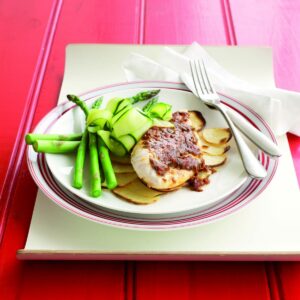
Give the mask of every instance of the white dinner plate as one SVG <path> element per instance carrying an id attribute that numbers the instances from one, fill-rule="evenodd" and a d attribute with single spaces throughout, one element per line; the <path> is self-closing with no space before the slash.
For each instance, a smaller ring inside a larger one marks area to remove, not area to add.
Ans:
<path id="1" fill-rule="evenodd" d="M 200 216 L 202 221 L 206 213 L 209 217 L 217 216 L 213 213 L 237 200 L 241 201 L 257 192 L 256 186 L 261 188 L 267 184 L 275 171 L 277 163 L 262 153 L 257 152 L 258 157 L 266 167 L 268 171 L 268 175 L 266 179 L 259 181 L 248 178 L 244 170 L 234 141 L 232 140 L 227 162 L 214 174 L 210 177 L 210 184 L 206 186 L 202 192 L 196 192 L 186 188 L 163 195 L 158 202 L 148 205 L 137 205 L 123 200 L 107 190 L 103 190 L 101 197 L 93 198 L 89 196 L 89 173 L 87 169 L 85 174 L 84 188 L 80 191 L 71 186 L 74 161 L 74 155 L 70 154 L 59 155 L 45 154 L 47 165 L 43 155 L 37 155 L 29 148 L 28 157 L 30 168 L 38 184 L 45 191 L 56 194 L 50 197 L 58 204 L 74 203 L 78 206 L 82 206 L 96 214 L 101 215 L 100 219 L 106 217 L 117 222 L 112 225 L 129 224 L 138 227 L 157 228 L 163 223 L 165 228 L 170 228 L 174 224 L 185 226 L 195 222 L 195 217 Z M 80 96 L 90 105 L 100 95 L 104 95 L 103 108 L 111 97 L 126 97 L 131 96 L 145 89 L 160 88 L 159 100 L 170 103 L 174 111 L 182 109 L 197 110 L 201 111 L 206 121 L 206 127 L 227 127 L 223 118 L 217 111 L 209 109 L 204 105 L 181 84 L 160 82 L 141 82 L 133 83 L 118 84 L 110 87 L 100 88 Z M 83 132 L 84 127 L 84 114 L 71 103 L 67 102 L 58 106 L 45 116 L 34 132 L 61 133 Z M 273 136 L 269 128 L 261 118 L 248 108 L 242 105 L 235 100 L 221 95 L 223 103 L 239 112 L 263 132 L 274 140 Z M 191 222 L 185 221 L 192 218 Z M 222 215 L 225 211 L 221 209 Z"/>

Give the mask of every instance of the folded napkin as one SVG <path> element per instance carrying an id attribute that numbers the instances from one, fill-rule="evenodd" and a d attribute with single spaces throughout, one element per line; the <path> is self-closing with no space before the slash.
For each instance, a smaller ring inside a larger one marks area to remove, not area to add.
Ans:
<path id="1" fill-rule="evenodd" d="M 182 73 L 190 74 L 188 59 L 194 59 L 198 58 L 203 59 L 216 89 L 219 92 L 237 99 L 255 110 L 271 127 L 277 136 L 290 132 L 300 136 L 300 93 L 293 92 L 276 88 L 259 88 L 234 76 L 226 70 L 220 65 L 197 43 L 192 43 L 183 53 L 179 53 L 167 47 L 163 49 L 158 62 L 136 53 L 132 53 L 123 65 L 124 72 L 128 81 L 151 80 L 156 80 L 182 82 L 181 77 Z"/>

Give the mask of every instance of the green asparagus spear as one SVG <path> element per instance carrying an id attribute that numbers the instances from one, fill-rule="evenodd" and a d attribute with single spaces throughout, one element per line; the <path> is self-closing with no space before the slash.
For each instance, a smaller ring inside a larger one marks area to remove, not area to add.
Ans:
<path id="1" fill-rule="evenodd" d="M 67 95 L 68 100 L 74 103 L 80 107 L 83 111 L 84 112 L 86 117 L 88 116 L 89 110 L 85 102 L 75 95 Z"/>
<path id="2" fill-rule="evenodd" d="M 96 100 L 95 101 L 92 106 L 92 109 L 96 109 L 100 108 L 101 105 L 103 101 L 103 97 L 101 97 Z"/>
<path id="3" fill-rule="evenodd" d="M 102 96 L 99 98 L 93 103 L 92 108 L 92 109 L 96 109 L 100 108 L 101 105 L 103 101 L 103 96 Z M 100 172 L 101 182 L 102 184 L 105 180 L 105 176 L 104 174 L 103 167 L 101 165 L 101 163 L 99 163 L 100 168 Z M 98 130 L 98 129 L 99 128 L 95 127 L 94 126 L 95 130 Z M 97 131 L 94 131 L 94 132 L 95 133 Z"/>
<path id="4" fill-rule="evenodd" d="M 100 169 L 99 167 L 100 171 L 101 182 L 101 186 L 103 186 L 103 184 L 105 181 L 105 177 L 104 173 L 103 168 L 100 162 L 99 161 L 99 165 Z"/>
<path id="5" fill-rule="evenodd" d="M 78 149 L 75 162 L 73 178 L 73 187 L 80 189 L 82 188 L 83 182 L 83 171 L 85 159 L 88 136 L 88 133 L 87 128 L 84 133 L 80 142 L 80 147 L 79 145 Z M 73 102 L 81 108 L 85 114 L 86 118 L 88 116 L 89 110 L 85 102 L 78 98 L 77 96 L 73 95 L 67 95 L 68 99 Z M 97 106 L 101 104 L 102 100 L 98 98 L 93 105 Z"/>
<path id="6" fill-rule="evenodd" d="M 45 140 L 64 141 L 78 141 L 81 139 L 82 135 L 81 133 L 79 134 L 37 134 L 27 134 L 25 137 L 26 144 L 31 145 L 38 140 Z"/>
<path id="7" fill-rule="evenodd" d="M 99 164 L 97 146 L 97 139 L 95 134 L 91 133 L 89 133 L 89 143 L 90 163 L 90 175 L 91 187 L 91 191 L 90 193 L 92 197 L 96 197 L 100 196 L 101 192 L 101 180 L 100 175 Z"/>
<path id="8" fill-rule="evenodd" d="M 112 189 L 116 187 L 117 185 L 117 181 L 112 165 L 108 150 L 104 143 L 102 139 L 98 136 L 98 149 L 100 161 L 102 166 L 106 182 L 107 186 L 108 189 Z"/>
<path id="9" fill-rule="evenodd" d="M 76 189 L 81 189 L 83 185 L 83 172 L 85 159 L 88 136 L 88 132 L 87 129 L 86 129 L 83 135 L 78 148 L 75 162 L 73 180 L 73 187 L 78 188 Z"/>
<path id="10" fill-rule="evenodd" d="M 80 143 L 80 141 L 60 141 L 38 140 L 34 142 L 33 147 L 36 152 L 49 153 L 58 154 L 71 152 L 75 150 L 76 150 Z"/>
<path id="11" fill-rule="evenodd" d="M 158 98 L 154 97 L 156 98 L 151 99 L 142 109 L 146 114 L 156 102 L 157 104 Z"/>
<path id="12" fill-rule="evenodd" d="M 133 105 L 134 104 L 138 102 L 149 100 L 157 95 L 160 91 L 161 90 L 152 90 L 148 91 L 145 91 L 141 92 L 130 98 Z"/>

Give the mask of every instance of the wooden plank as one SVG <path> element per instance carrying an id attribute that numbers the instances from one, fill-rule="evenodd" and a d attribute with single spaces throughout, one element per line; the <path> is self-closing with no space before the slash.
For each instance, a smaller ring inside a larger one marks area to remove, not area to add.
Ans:
<path id="1" fill-rule="evenodd" d="M 3 18 L 0 20 L 5 22 L 1 28 L 3 35 L 1 51 L 3 58 L 1 62 L 2 65 L 0 79 L 3 84 L 4 90 L 4 107 L 1 111 L 0 116 L 3 123 L 8 125 L 2 127 L 3 134 L 1 152 L 0 188 L 0 245 L 1 243 L 10 205 L 14 187 L 20 168 L 25 146 L 23 136 L 33 115 L 37 102 L 37 98 L 34 92 L 35 88 L 40 86 L 42 76 L 47 57 L 47 51 L 51 42 L 51 24 L 56 21 L 54 17 L 57 9 L 56 1 L 54 4 L 45 1 L 45 6 L 37 5 L 36 1 L 32 1 L 33 10 L 8 2 L 3 2 Z M 28 61 L 28 65 L 23 63 L 24 59 Z M 31 49 L 32 46 L 36 46 L 36 50 Z M 32 44 L 27 43 L 30 40 Z M 44 35 L 43 31 L 48 34 Z M 41 47 L 42 51 L 38 51 Z"/>
<path id="2" fill-rule="evenodd" d="M 254 0 L 241 1 L 235 0 L 231 0 L 231 8 L 237 41 L 238 45 L 265 45 L 273 47 L 275 79 L 278 87 L 300 92 L 300 62 L 299 58 L 300 46 L 300 29 L 298 25 L 298 21 L 300 17 L 300 5 L 299 1 L 287 0 L 276 1 L 268 0 L 264 1 Z M 300 138 L 292 135 L 288 135 L 290 145 L 299 184 L 300 186 L 300 156 L 299 152 Z"/>
<path id="3" fill-rule="evenodd" d="M 231 1 L 231 8 L 237 41 L 239 45 L 260 45 L 272 46 L 274 53 L 274 61 L 276 82 L 279 87 L 297 91 L 300 91 L 300 83 L 298 79 L 300 71 L 300 62 L 298 58 L 298 54 L 300 50 L 300 42 L 299 38 L 300 30 L 298 23 L 300 15 L 300 5 L 299 1 L 289 0 L 282 0 L 278 1 L 268 0 L 264 1 L 254 0 L 241 1 L 237 0 Z"/>
<path id="4" fill-rule="evenodd" d="M 223 11 L 219 1 L 191 0 L 187 1 L 183 0 L 168 0 L 166 1 L 156 0 L 146 1 L 145 10 L 145 23 L 143 43 L 152 44 L 188 44 L 194 41 L 197 41 L 203 44 L 218 45 L 223 45 L 227 43 L 226 34 L 226 28 L 224 28 L 224 20 Z"/>
<path id="5" fill-rule="evenodd" d="M 290 262 L 286 262 L 284 263 L 280 263 L 276 264 L 276 272 L 277 280 L 281 297 L 281 299 L 287 300 L 291 300 L 298 299 L 300 294 L 300 288 L 299 284 L 300 276 L 300 263 Z"/>
<path id="6" fill-rule="evenodd" d="M 286 0 L 277 1 L 269 0 L 264 1 L 254 0 L 241 1 L 237 0 L 231 0 L 231 12 L 235 28 L 235 32 L 238 45 L 248 45 L 269 46 L 273 48 L 274 66 L 275 79 L 277 87 L 300 92 L 300 83 L 299 79 L 300 73 L 300 62 L 299 58 L 300 44 L 300 30 L 298 25 L 298 21 L 300 17 L 300 1 Z M 292 135 L 288 135 L 291 151 L 293 155 L 294 164 L 299 184 L 300 186 L 300 156 L 299 152 L 300 138 Z"/>
<path id="7" fill-rule="evenodd" d="M 184 262 L 146 262 L 138 264 L 136 271 L 136 299 L 148 299 L 155 300 L 167 295 L 169 299 L 215 299 L 230 300 L 241 299 L 245 300 L 249 299 L 269 299 L 269 293 L 266 274 L 262 263 L 236 263 L 196 262 L 192 263 Z"/>
<path id="8" fill-rule="evenodd" d="M 37 189 L 28 171 L 25 160 L 21 161 L 19 176 L 14 188 L 9 218 L 0 252 L 0 299 L 34 299 L 38 298 L 49 299 L 64 299 L 68 298 L 77 299 L 97 299 L 101 296 L 107 299 L 124 299 L 124 263 L 107 263 L 103 262 L 93 263 L 64 263 L 34 262 L 26 263 L 16 260 L 16 250 L 23 247 L 25 243 Z M 65 47 L 70 43 L 137 43 L 139 32 L 139 12 L 140 2 L 136 0 L 130 0 L 125 2 L 121 0 L 104 0 L 100 2 L 96 0 L 83 1 L 79 0 L 66 0 L 63 5 L 54 41 L 49 58 L 41 91 L 37 89 L 33 90 L 39 100 L 37 109 L 33 123 L 27 123 L 27 125 L 34 126 L 46 112 L 56 105 L 57 97 L 59 91 L 64 69 Z M 12 0 L 16 5 L 29 9 L 38 3 L 32 0 L 23 3 Z M 35 48 L 38 54 L 40 45 L 33 44 Z M 11 11 L 12 16 L 17 20 L 16 12 Z M 44 10 L 50 10 L 43 2 Z M 33 20 L 35 17 L 35 12 L 32 8 Z M 20 37 L 16 37 L 16 46 Z M 31 80 L 32 74 L 26 74 Z"/>
<path id="9" fill-rule="evenodd" d="M 271 35 L 272 37 L 272 45 L 274 52 L 275 77 L 277 85 L 281 88 L 287 89 L 300 92 L 300 62 L 299 58 L 300 46 L 300 30 L 299 26 L 300 10 L 300 2 L 292 0 L 282 0 L 277 2 L 274 19 L 273 30 Z M 288 135 L 291 150 L 293 157 L 294 164 L 298 179 L 299 187 L 300 185 L 300 138 L 292 135 Z M 299 266 L 299 274 L 300 272 L 300 264 Z"/>
<path id="10" fill-rule="evenodd" d="M 23 279 L 19 286 L 18 299 L 26 300 L 37 299 L 49 300 L 54 299 L 60 300 L 69 299 L 106 299 L 119 300 L 124 298 L 124 263 L 120 262 L 78 262 L 74 263 L 70 262 L 34 262 L 32 261 L 24 266 L 22 277 Z"/>
<path id="11" fill-rule="evenodd" d="M 266 0 L 262 1 L 258 0 L 230 0 L 229 3 L 230 3 L 231 13 L 235 30 L 236 37 L 238 45 L 259 45 L 257 46 L 267 45 L 265 46 L 271 45 L 272 36 L 272 32 L 275 20 L 276 1 L 270 0 Z"/>
<path id="12" fill-rule="evenodd" d="M 140 26 L 139 27 L 140 0 L 130 0 L 126 1 L 118 0 L 110 1 L 112 0 L 90 0 L 86 1 L 76 0 L 66 0 L 63 5 L 62 16 L 59 23 L 56 35 L 55 40 L 49 60 L 50 63 L 45 76 L 43 87 L 40 97 L 40 104 L 37 110 L 33 126 L 52 108 L 56 105 L 57 100 L 63 75 L 65 56 L 65 49 L 68 44 L 73 43 L 138 43 Z"/>
<path id="13" fill-rule="evenodd" d="M 300 30 L 299 26 L 300 10 L 300 5 L 299 1 L 287 0 L 274 1 L 270 0 L 265 1 L 253 0 L 242 1 L 232 0 L 231 6 L 236 35 L 238 44 L 247 45 L 265 45 L 273 47 L 275 76 L 277 86 L 283 88 L 300 92 L 300 62 L 299 58 L 300 44 Z M 300 263 L 279 263 L 272 266 L 269 273 L 273 283 L 271 285 L 272 291 L 277 290 L 278 298 L 288 300 L 297 299 L 300 293 L 299 285 L 300 271 Z M 300 138 L 289 133 L 288 137 L 295 168 L 300 186 Z"/>
<path id="14" fill-rule="evenodd" d="M 19 247 L 23 247 L 26 240 L 28 228 L 36 194 L 36 187 L 26 167 L 26 162 L 23 162 L 22 169 L 22 173 L 16 187 L 16 192 L 12 206 L 12 212 L 9 218 L 3 243 L 0 249 L 0 299 L 63 299 L 99 299 L 99 295 L 105 299 L 123 299 L 125 289 L 124 284 L 125 267 L 123 262 L 56 262 L 50 261 L 36 262 L 32 261 L 28 262 L 22 262 L 16 259 L 16 252 Z M 26 190 L 26 197 L 23 196 Z"/>
<path id="15" fill-rule="evenodd" d="M 0 194 L 2 189 L 10 158 L 13 151 L 15 140 L 24 109 L 28 92 L 35 69 L 44 33 L 47 23 L 53 0 L 45 0 L 42 5 L 40 1 L 36 0 L 29 0 L 26 5 L 21 5 L 16 1 L 5 0 L 0 3 L 1 16 L 0 21 L 0 79 L 2 90 L 2 96 L 0 113 L 1 125 L 1 134 L 0 147 L 1 151 L 0 160 Z"/>

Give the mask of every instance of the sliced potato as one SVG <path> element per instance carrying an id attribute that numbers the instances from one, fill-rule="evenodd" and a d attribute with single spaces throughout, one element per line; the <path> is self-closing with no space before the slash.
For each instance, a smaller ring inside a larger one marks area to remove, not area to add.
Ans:
<path id="1" fill-rule="evenodd" d="M 113 161 L 113 168 L 115 173 L 133 173 L 135 172 L 131 164 L 129 165 L 130 164 L 126 164 L 114 163 Z"/>
<path id="2" fill-rule="evenodd" d="M 136 173 L 116 173 L 116 178 L 118 183 L 118 187 L 120 187 L 124 186 L 128 184 L 136 179 L 137 179 L 137 177 Z M 106 182 L 105 180 L 102 184 L 103 187 L 107 187 Z"/>
<path id="3" fill-rule="evenodd" d="M 232 135 L 230 129 L 228 128 L 207 128 L 202 131 L 202 136 L 205 141 L 212 144 L 224 144 L 228 142 L 231 138 Z"/>
<path id="4" fill-rule="evenodd" d="M 202 156 L 205 162 L 206 166 L 212 167 L 216 167 L 224 164 L 227 158 L 225 154 L 220 155 L 216 156 L 216 155 L 203 154 L 203 156 Z"/>
<path id="5" fill-rule="evenodd" d="M 197 111 L 189 111 L 189 118 L 192 124 L 192 127 L 196 129 L 196 131 L 201 131 L 204 127 L 206 123 L 206 122 L 201 112 Z"/>
<path id="6" fill-rule="evenodd" d="M 203 152 L 212 155 L 221 155 L 228 151 L 230 148 L 231 147 L 227 144 L 211 144 L 205 141 L 200 137 L 198 141 L 198 144 Z"/>
<path id="7" fill-rule="evenodd" d="M 126 185 L 138 178 L 136 174 L 137 173 L 117 173 L 116 176 L 119 188 L 120 187 L 121 187 Z"/>
<path id="8" fill-rule="evenodd" d="M 153 122 L 153 126 L 161 127 L 165 127 L 172 128 L 174 127 L 174 124 L 168 121 L 158 119 L 154 119 Z"/>
<path id="9" fill-rule="evenodd" d="M 136 179 L 130 183 L 125 186 L 115 188 L 113 191 L 115 194 L 127 200 L 136 204 L 149 204 L 159 200 L 159 195 L 162 193 L 157 191 L 152 190 L 147 187 L 138 179 Z"/>
<path id="10" fill-rule="evenodd" d="M 116 163 L 123 164 L 131 164 L 131 159 L 129 155 L 124 156 L 120 157 L 122 156 L 117 156 L 111 153 L 110 154 L 111 161 Z"/>
<path id="11" fill-rule="evenodd" d="M 198 178 L 203 179 L 201 180 L 208 178 L 212 173 L 212 171 L 210 170 L 206 170 L 208 171 L 202 171 L 198 173 Z"/>
<path id="12" fill-rule="evenodd" d="M 187 182 L 185 182 L 177 186 L 169 188 L 163 189 L 153 189 L 160 192 L 169 192 L 177 190 L 181 188 L 187 184 Z"/>

